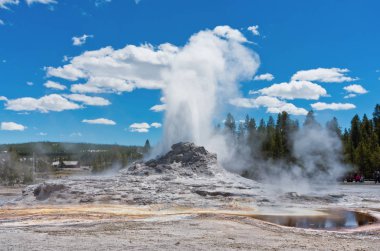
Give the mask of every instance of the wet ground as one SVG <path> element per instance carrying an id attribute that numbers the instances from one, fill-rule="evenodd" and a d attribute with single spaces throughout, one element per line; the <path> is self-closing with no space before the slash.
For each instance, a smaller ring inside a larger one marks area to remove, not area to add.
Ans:
<path id="1" fill-rule="evenodd" d="M 283 226 L 289 227 L 304 228 L 309 229 L 332 230 L 341 230 L 354 229 L 365 226 L 369 225 L 373 225 L 378 223 L 378 219 L 370 214 L 354 211 L 339 209 L 329 209 L 327 210 L 317 210 L 321 214 L 311 215 L 256 215 L 252 216 L 253 218 L 267 222 Z"/>
<path id="2" fill-rule="evenodd" d="M 307 194 L 289 193 L 278 194 L 277 199 L 270 198 L 254 203 L 250 200 L 237 202 L 227 201 L 224 208 L 210 207 L 205 203 L 203 207 L 192 207 L 170 206 L 166 204 L 136 205 L 107 204 L 51 205 L 46 204 L 25 206 L 19 205 L 3 206 L 0 211 L 0 246 L 6 250 L 78 250 L 249 250 L 380 250 L 380 227 L 377 219 L 380 215 L 379 192 L 380 186 L 349 184 L 336 187 L 326 194 L 314 193 Z M 211 195 L 212 194 L 198 195 L 200 199 L 213 200 L 217 197 L 222 199 L 225 194 Z"/>

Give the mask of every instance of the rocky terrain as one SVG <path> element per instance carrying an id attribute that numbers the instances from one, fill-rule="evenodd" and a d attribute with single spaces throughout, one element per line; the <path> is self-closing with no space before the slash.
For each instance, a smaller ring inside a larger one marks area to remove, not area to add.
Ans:
<path id="1" fill-rule="evenodd" d="M 189 143 L 177 143 L 167 154 L 146 162 L 137 162 L 113 175 L 66 178 L 29 186 L 23 189 L 21 196 L 0 206 L 0 246 L 8 250 L 98 250 L 224 250 L 228 249 L 255 250 L 377 250 L 380 245 L 380 229 L 379 224 L 368 225 L 357 229 L 345 229 L 337 231 L 314 230 L 282 226 L 259 220 L 259 215 L 272 215 L 300 217 L 321 217 L 320 208 L 345 208 L 354 211 L 369 212 L 375 217 L 380 217 L 380 199 L 379 186 L 371 185 L 355 185 L 325 186 L 299 192 L 284 190 L 274 184 L 261 184 L 226 171 L 218 164 L 216 155 L 208 152 L 205 148 Z"/>
<path id="2" fill-rule="evenodd" d="M 230 203 L 238 201 L 246 203 L 262 199 L 259 192 L 260 188 L 254 181 L 245 179 L 237 175 L 227 172 L 217 164 L 217 155 L 208 152 L 204 147 L 198 147 L 191 143 L 179 143 L 172 146 L 172 150 L 165 155 L 146 162 L 137 162 L 113 176 L 100 176 L 80 177 L 46 182 L 25 188 L 21 197 L 14 201 L 15 204 L 56 204 L 107 203 L 134 205 L 165 204 L 193 207 L 225 207 Z"/>

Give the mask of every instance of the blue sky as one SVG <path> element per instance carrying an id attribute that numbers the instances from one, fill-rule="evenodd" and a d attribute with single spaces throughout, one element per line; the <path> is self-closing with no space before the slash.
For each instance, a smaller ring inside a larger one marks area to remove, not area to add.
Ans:
<path id="1" fill-rule="evenodd" d="M 212 30 L 218 26 L 227 26 L 241 33 L 249 42 L 244 42 L 244 46 L 257 53 L 260 58 L 260 64 L 255 78 L 239 82 L 241 96 L 227 106 L 225 111 L 231 111 L 238 120 L 248 114 L 256 118 L 267 117 L 279 109 L 289 109 L 293 117 L 303 121 L 305 111 L 314 107 L 319 121 L 323 123 L 333 116 L 337 117 L 342 127 L 346 127 L 354 114 L 371 114 L 376 103 L 380 103 L 380 63 L 380 40 L 378 11 L 380 7 L 379 1 L 322 1 L 284 1 L 220 0 L 216 1 L 136 0 L 55 0 L 0 0 L 0 98 L 0 121 L 2 125 L 0 132 L 0 143 L 35 141 L 63 141 L 132 144 L 143 144 L 148 137 L 155 144 L 161 137 L 164 112 L 153 112 L 150 107 L 164 103 L 160 102 L 162 85 L 153 74 L 157 69 L 133 60 L 133 65 L 139 71 L 132 79 L 142 77 L 145 82 L 129 85 L 120 82 L 128 73 L 112 70 L 106 79 L 90 79 L 68 69 L 59 68 L 69 65 L 77 67 L 72 61 L 75 57 L 85 69 L 92 72 L 92 77 L 101 77 L 93 65 L 88 69 L 85 61 L 90 59 L 80 56 L 87 51 L 99 53 L 102 48 L 112 48 L 115 57 L 128 45 L 135 45 L 138 51 L 130 50 L 134 57 L 139 57 L 141 48 L 157 52 L 157 45 L 169 43 L 179 48 L 186 44 L 191 36 L 202 30 Z M 118 73 L 124 75 L 120 78 L 108 79 Z M 215 119 L 221 121 L 226 113 L 222 113 Z M 120 84 L 112 89 L 109 84 Z"/>

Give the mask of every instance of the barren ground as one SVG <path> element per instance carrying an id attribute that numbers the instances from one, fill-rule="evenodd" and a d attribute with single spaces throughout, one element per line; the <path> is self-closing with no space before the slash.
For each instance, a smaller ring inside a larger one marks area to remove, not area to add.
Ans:
<path id="1" fill-rule="evenodd" d="M 164 157 L 153 162 L 139 163 L 113 176 L 101 177 L 79 177 L 50 181 L 24 188 L 21 196 L 21 190 L 4 188 L 0 190 L 0 250 L 380 250 L 380 226 L 379 222 L 354 229 L 341 229 L 333 231 L 304 229 L 281 226 L 252 218 L 258 215 L 322 216 L 318 209 L 339 208 L 366 213 L 378 218 L 380 217 L 380 185 L 356 184 L 316 187 L 308 191 L 295 192 L 282 190 L 281 187 L 267 186 L 224 171 L 217 165 L 216 156 L 194 145 L 183 144 L 176 147 Z"/>

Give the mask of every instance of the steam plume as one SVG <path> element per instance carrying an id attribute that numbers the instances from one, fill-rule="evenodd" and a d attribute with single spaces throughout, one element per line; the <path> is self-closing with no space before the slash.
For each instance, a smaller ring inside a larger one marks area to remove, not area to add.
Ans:
<path id="1" fill-rule="evenodd" d="M 182 141 L 190 141 L 205 146 L 212 151 L 217 152 L 221 157 L 227 153 L 223 137 L 215 135 L 213 123 L 216 114 L 223 110 L 223 106 L 229 99 L 239 96 L 238 85 L 240 81 L 252 79 L 260 63 L 257 54 L 244 45 L 247 41 L 239 31 L 226 26 L 219 26 L 212 30 L 204 30 L 192 36 L 187 44 L 177 52 L 172 61 L 171 67 L 162 74 L 166 85 L 163 92 L 167 106 L 164 124 L 164 137 L 159 149 L 162 153 L 168 150 L 172 144 Z"/>

